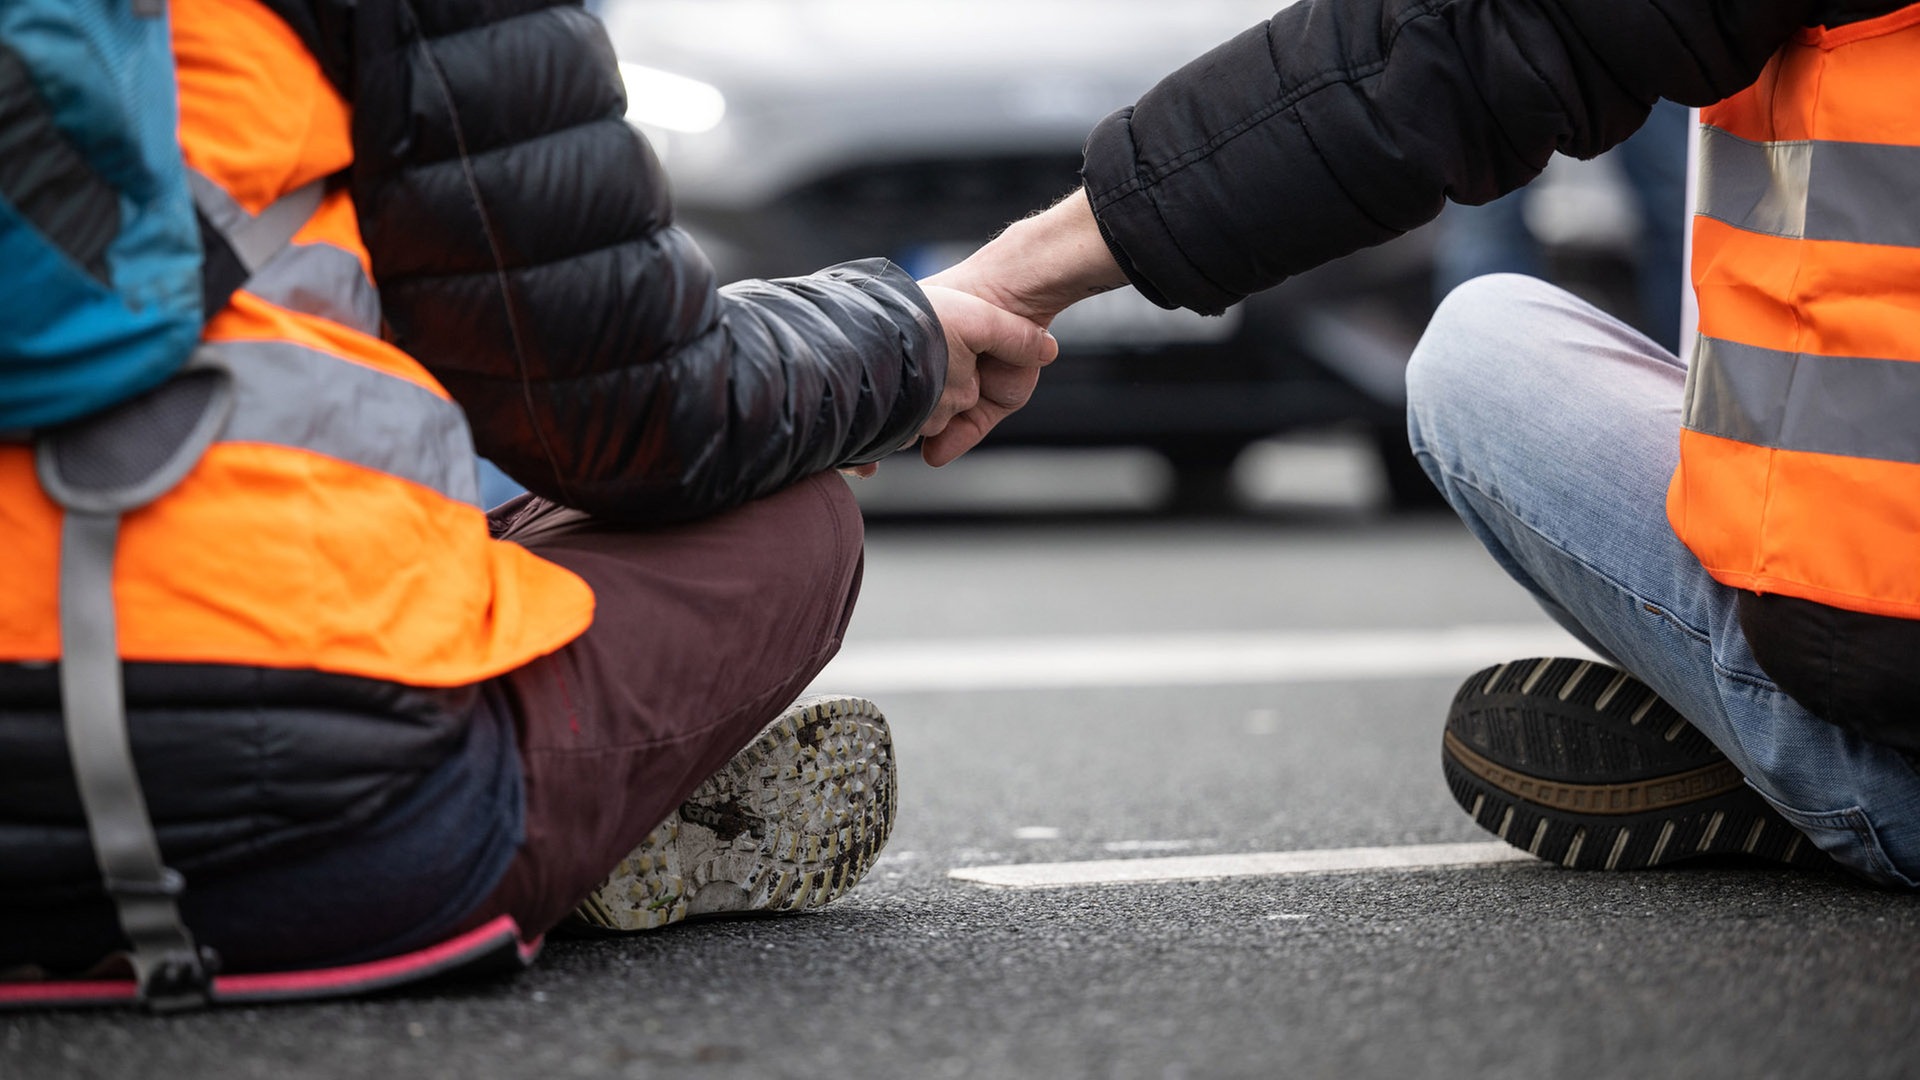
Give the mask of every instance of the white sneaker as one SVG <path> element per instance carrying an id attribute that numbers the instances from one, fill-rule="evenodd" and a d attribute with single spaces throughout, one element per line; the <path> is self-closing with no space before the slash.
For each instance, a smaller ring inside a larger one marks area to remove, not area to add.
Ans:
<path id="1" fill-rule="evenodd" d="M 817 696 L 795 702 L 653 830 L 578 907 L 569 920 L 574 926 L 614 931 L 641 931 L 704 916 L 797 911 L 823 906 L 850 890 L 872 866 L 890 834 L 896 803 L 896 769 L 887 722 L 873 702 L 849 696 Z"/>

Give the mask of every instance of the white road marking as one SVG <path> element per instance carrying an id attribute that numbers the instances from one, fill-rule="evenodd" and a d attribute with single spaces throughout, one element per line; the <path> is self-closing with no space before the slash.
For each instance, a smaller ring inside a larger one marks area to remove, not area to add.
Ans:
<path id="1" fill-rule="evenodd" d="M 1280 717 L 1277 711 L 1263 708 L 1248 711 L 1244 728 L 1249 735 L 1272 735 L 1280 729 Z"/>
<path id="2" fill-rule="evenodd" d="M 1547 624 L 1491 624 L 1422 629 L 1019 637 L 886 641 L 849 644 L 814 682 L 815 687 L 857 688 L 861 693 L 1132 686 L 1176 686 L 1302 682 L 1459 675 L 1522 655 L 1589 657 L 1591 653 L 1561 629 Z"/>
<path id="3" fill-rule="evenodd" d="M 1483 842 L 1276 852 L 964 867 L 948 871 L 952 879 L 1011 889 L 1032 889 L 1210 880 L 1249 877 L 1314 876 L 1375 871 L 1412 871 L 1539 862 L 1533 857 L 1502 842 Z"/>
<path id="4" fill-rule="evenodd" d="M 1203 840 L 1129 840 L 1113 841 L 1102 844 L 1103 850 L 1116 853 L 1135 852 L 1145 853 L 1158 852 L 1186 851 L 1198 847 L 1214 846 L 1216 842 L 1210 839 Z"/>
<path id="5" fill-rule="evenodd" d="M 1021 826 L 1014 829 L 1012 834 L 1015 839 L 1031 841 L 1055 840 L 1060 838 L 1061 832 L 1060 828 L 1049 826 Z"/>

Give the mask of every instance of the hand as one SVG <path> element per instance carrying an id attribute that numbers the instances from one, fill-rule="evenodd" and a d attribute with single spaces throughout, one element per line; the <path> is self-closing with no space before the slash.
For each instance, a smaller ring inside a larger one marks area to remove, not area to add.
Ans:
<path id="1" fill-rule="evenodd" d="M 1047 211 L 1017 223 L 961 263 L 922 282 L 939 309 L 940 294 L 976 297 L 1004 316 L 1009 312 L 1037 328 L 1048 326 L 1061 310 L 1083 298 L 1127 284 L 1127 279 L 1104 242 L 1084 192 L 1075 192 Z M 951 422 L 928 423 L 922 458 L 936 467 L 954 460 L 978 444 L 998 422 L 1028 402 L 1037 385 L 1039 369 L 1057 353 L 1057 343 L 1045 359 L 1034 365 L 986 348 L 978 363 L 977 403 L 954 413 Z M 950 357 L 966 351 L 953 348 L 953 323 L 949 322 Z M 954 370 L 950 359 L 949 390 L 954 389 Z"/>
<path id="2" fill-rule="evenodd" d="M 1129 284 L 1128 280 L 1104 241 L 1085 192 L 1078 190 L 1044 212 L 1014 224 L 961 263 L 927 279 L 927 283 L 972 293 L 1003 309 L 1047 326 L 1058 313 L 1079 300 Z"/>
<path id="3" fill-rule="evenodd" d="M 1032 394 L 1040 369 L 1058 355 L 1058 343 L 1038 324 L 1014 315 L 975 295 L 928 283 L 924 288 L 946 333 L 948 348 L 947 380 L 939 403 L 921 431 L 923 460 L 936 468 L 957 458 L 978 443 L 1002 419 L 1025 404 Z"/>

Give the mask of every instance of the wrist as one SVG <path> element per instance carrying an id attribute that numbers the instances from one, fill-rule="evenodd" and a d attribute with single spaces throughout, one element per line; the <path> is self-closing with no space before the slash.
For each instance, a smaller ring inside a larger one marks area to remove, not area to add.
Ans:
<path id="1" fill-rule="evenodd" d="M 1029 273 L 1041 279 L 1037 284 L 1049 295 L 1059 300 L 1062 307 L 1097 293 L 1127 285 L 1129 281 L 1105 242 L 1084 189 L 1076 191 L 1045 211 L 1014 224 L 1005 235 L 1025 262 Z"/>

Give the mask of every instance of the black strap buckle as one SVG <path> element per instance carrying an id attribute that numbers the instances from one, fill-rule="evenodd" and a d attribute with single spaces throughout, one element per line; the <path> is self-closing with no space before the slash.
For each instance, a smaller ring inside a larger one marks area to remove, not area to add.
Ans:
<path id="1" fill-rule="evenodd" d="M 192 951 L 175 950 L 165 953 L 149 968 L 141 982 L 141 998 L 149 1010 L 161 1014 L 183 1012 L 203 1007 L 211 1002 L 214 977 L 220 967 L 217 953 L 209 947 L 202 946 Z"/>

